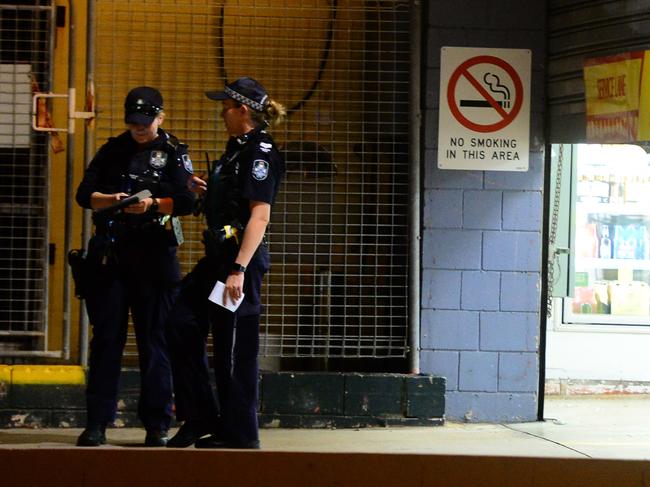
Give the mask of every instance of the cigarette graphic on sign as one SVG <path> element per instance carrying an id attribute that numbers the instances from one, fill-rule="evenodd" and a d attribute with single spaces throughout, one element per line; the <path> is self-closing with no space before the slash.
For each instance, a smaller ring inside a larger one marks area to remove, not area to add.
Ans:
<path id="1" fill-rule="evenodd" d="M 497 103 L 504 108 L 510 108 L 511 100 L 511 96 L 510 91 L 507 86 L 503 85 L 499 77 L 493 73 L 487 72 L 482 79 L 493 94 L 502 96 L 503 100 L 497 100 Z M 490 102 L 484 99 L 482 100 L 473 100 L 461 99 L 459 102 L 460 107 L 492 108 Z"/>

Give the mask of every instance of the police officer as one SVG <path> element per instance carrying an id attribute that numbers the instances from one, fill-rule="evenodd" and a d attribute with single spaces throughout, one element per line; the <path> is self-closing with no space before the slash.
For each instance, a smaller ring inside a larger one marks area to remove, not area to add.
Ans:
<path id="1" fill-rule="evenodd" d="M 258 424 L 257 420 L 259 331 L 261 307 L 260 294 L 263 275 L 269 270 L 269 253 L 264 236 L 279 187 L 285 171 L 284 161 L 266 130 L 268 125 L 278 123 L 286 114 L 284 107 L 270 99 L 264 87 L 253 78 L 243 77 L 227 85 L 223 91 L 206 93 L 209 99 L 222 101 L 221 115 L 230 136 L 225 152 L 206 181 L 197 177 L 191 177 L 190 186 L 199 194 L 206 192 L 204 210 L 208 227 L 204 234 L 206 255 L 185 278 L 178 298 L 168 321 L 167 333 L 173 372 L 177 419 L 184 422 L 178 432 L 168 443 L 167 447 L 186 447 L 194 443 L 197 448 L 259 448 Z M 209 377 L 206 341 L 211 326 L 214 346 L 214 366 L 217 394 L 215 399 Z M 223 292 L 212 297 L 218 304 L 207 299 L 217 280 L 226 285 Z M 238 301 L 244 297 L 235 312 L 220 306 Z"/>
<path id="2" fill-rule="evenodd" d="M 77 190 L 76 199 L 80 206 L 94 210 L 95 233 L 88 244 L 85 293 L 87 309 L 93 332 L 91 340 L 87 389 L 87 426 L 78 439 L 77 446 L 97 446 L 106 442 L 105 429 L 115 418 L 122 352 L 126 341 L 129 309 L 132 316 L 138 349 L 141 386 L 137 413 L 147 431 L 145 446 L 165 446 L 172 413 L 171 369 L 165 343 L 164 324 L 178 291 L 180 272 L 176 251 L 179 236 L 173 234 L 166 220 L 190 213 L 194 205 L 194 195 L 186 186 L 193 169 L 186 146 L 160 128 L 164 118 L 162 95 L 156 88 L 142 86 L 129 91 L 125 101 L 125 120 L 128 130 L 104 144 L 90 163 Z M 145 189 L 152 195 L 119 211 L 106 210 L 124 198 Z"/>

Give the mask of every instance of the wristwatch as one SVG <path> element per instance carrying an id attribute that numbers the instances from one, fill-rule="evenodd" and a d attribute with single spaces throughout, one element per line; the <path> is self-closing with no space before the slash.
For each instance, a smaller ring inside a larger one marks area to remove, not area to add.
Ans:
<path id="1" fill-rule="evenodd" d="M 152 197 L 152 203 L 150 206 L 149 210 L 153 212 L 158 212 L 159 210 L 159 203 L 157 198 Z"/>
<path id="2" fill-rule="evenodd" d="M 235 262 L 232 267 L 231 270 L 234 272 L 241 273 L 245 273 L 246 269 L 246 267 L 236 262 Z"/>

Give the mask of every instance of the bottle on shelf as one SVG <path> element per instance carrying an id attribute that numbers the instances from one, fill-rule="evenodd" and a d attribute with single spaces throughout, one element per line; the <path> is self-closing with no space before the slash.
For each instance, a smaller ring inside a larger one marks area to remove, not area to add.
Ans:
<path id="1" fill-rule="evenodd" d="M 601 235 L 599 245 L 599 258 L 604 259 L 610 259 L 612 256 L 612 244 L 611 240 L 609 236 L 609 225 L 601 225 Z"/>
<path id="2" fill-rule="evenodd" d="M 614 225 L 614 234 L 613 257 L 617 259 L 635 259 L 638 245 L 638 239 L 637 232 L 633 225 Z"/>
<path id="3" fill-rule="evenodd" d="M 646 225 L 642 224 L 637 227 L 638 242 L 636 258 L 640 260 L 648 260 L 650 257 L 650 243 L 647 229 Z"/>

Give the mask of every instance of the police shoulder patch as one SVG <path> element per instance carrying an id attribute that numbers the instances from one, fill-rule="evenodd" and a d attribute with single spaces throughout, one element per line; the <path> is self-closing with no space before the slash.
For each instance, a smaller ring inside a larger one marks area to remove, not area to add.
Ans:
<path id="1" fill-rule="evenodd" d="M 256 180 L 261 181 L 265 180 L 268 176 L 269 164 L 266 160 L 258 159 L 253 162 L 252 175 Z"/>
<path id="2" fill-rule="evenodd" d="M 188 154 L 183 154 L 181 158 L 182 158 L 183 166 L 188 173 L 193 174 L 193 167 L 192 162 Z"/>

